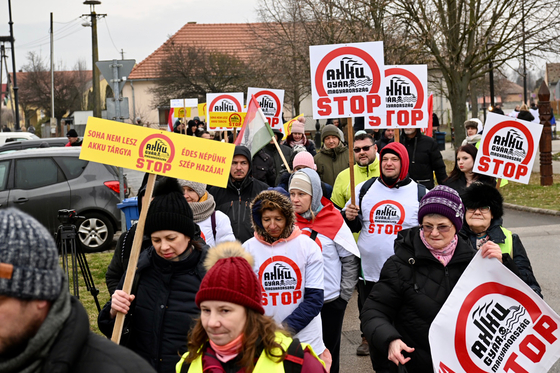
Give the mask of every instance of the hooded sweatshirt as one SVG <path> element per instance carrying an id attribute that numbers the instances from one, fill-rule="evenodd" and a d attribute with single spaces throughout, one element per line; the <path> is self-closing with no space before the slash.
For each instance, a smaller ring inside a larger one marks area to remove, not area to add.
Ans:
<path id="1" fill-rule="evenodd" d="M 419 206 L 418 195 L 418 184 L 408 177 L 409 158 L 406 150 L 402 144 L 393 142 L 384 147 L 380 155 L 381 160 L 384 154 L 391 153 L 397 155 L 401 161 L 401 169 L 397 178 L 387 178 L 383 174 L 371 185 L 361 202 L 361 212 L 353 222 L 353 231 L 361 230 L 357 243 L 361 255 L 362 277 L 366 281 L 375 282 L 379 280 L 381 269 L 386 260 L 393 254 L 394 241 L 400 231 L 404 229 L 411 228 L 418 225 L 417 215 Z M 355 194 L 359 196 L 363 182 L 356 187 Z M 351 201 L 347 201 L 345 208 L 349 205 Z"/>
<path id="2" fill-rule="evenodd" d="M 301 233 L 300 229 L 295 225 L 295 216 L 291 202 L 288 198 L 275 191 L 269 190 L 262 192 L 256 197 L 251 205 L 252 209 L 253 227 L 255 231 L 254 237 L 246 241 L 243 246 L 254 258 L 254 270 L 263 290 L 263 300 L 262 304 L 265 311 L 265 315 L 273 317 L 276 322 L 285 326 L 288 330 L 292 331 L 301 342 L 310 344 L 315 352 L 320 354 L 326 349 L 322 340 L 322 327 L 320 314 L 323 304 L 324 293 L 323 288 L 323 259 L 319 246 Z M 271 237 L 264 228 L 262 221 L 262 205 L 264 201 L 276 205 L 286 220 L 285 227 L 278 238 Z"/>
<path id="3" fill-rule="evenodd" d="M 303 169 L 295 173 L 304 173 L 309 177 L 312 187 L 312 198 L 310 210 L 302 215 L 296 213 L 297 224 L 304 234 L 311 236 L 316 232 L 315 242 L 321 247 L 324 263 L 324 269 L 325 303 L 341 297 L 348 302 L 358 279 L 359 265 L 359 252 L 351 231 L 346 224 L 339 210 L 327 199 L 323 198 L 320 179 L 317 173 L 311 169 Z"/>

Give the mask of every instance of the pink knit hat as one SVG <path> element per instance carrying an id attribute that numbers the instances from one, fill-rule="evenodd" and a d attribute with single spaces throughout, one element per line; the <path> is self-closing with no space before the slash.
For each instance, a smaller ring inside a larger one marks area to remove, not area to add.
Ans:
<path id="1" fill-rule="evenodd" d="M 291 133 L 297 133 L 304 134 L 305 120 L 305 118 L 301 117 L 302 118 L 298 118 L 298 120 L 293 122 L 291 128 Z"/>
<path id="2" fill-rule="evenodd" d="M 300 152 L 294 157 L 293 162 L 293 168 L 295 168 L 298 166 L 305 166 L 314 170 L 316 170 L 317 166 L 315 165 L 313 156 L 309 152 L 305 151 L 301 151 L 303 152 Z"/>

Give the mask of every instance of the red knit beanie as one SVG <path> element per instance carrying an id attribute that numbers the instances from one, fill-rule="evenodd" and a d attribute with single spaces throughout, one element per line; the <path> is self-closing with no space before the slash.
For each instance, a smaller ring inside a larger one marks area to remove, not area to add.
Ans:
<path id="1" fill-rule="evenodd" d="M 200 304 L 205 301 L 223 301 L 245 306 L 252 309 L 261 314 L 264 314 L 264 310 L 261 304 L 262 298 L 261 288 L 255 273 L 252 268 L 253 262 L 252 256 L 247 252 L 243 248 L 239 242 L 224 242 L 209 250 L 206 258 L 204 264 L 208 272 L 203 279 L 195 299 L 196 304 L 200 309 Z"/>

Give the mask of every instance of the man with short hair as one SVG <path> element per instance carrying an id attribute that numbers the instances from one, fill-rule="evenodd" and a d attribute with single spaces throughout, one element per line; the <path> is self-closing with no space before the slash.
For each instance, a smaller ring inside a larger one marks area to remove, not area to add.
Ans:
<path id="1" fill-rule="evenodd" d="M 155 372 L 149 363 L 131 351 L 93 333 L 90 329 L 88 316 L 80 301 L 70 295 L 66 277 L 59 266 L 58 249 L 50 233 L 40 223 L 30 216 L 16 209 L 10 208 L 0 210 L 0 372 L 22 372 L 37 373 L 60 372 L 76 372 L 87 373 L 91 372 L 134 373 Z"/>
<path id="2" fill-rule="evenodd" d="M 354 138 L 354 149 L 353 147 L 355 161 L 354 170 L 354 186 L 373 177 L 379 176 L 380 172 L 379 165 L 379 161 L 377 157 L 377 148 L 371 135 L 363 131 L 359 131 Z M 350 198 L 351 194 L 350 177 L 350 167 L 339 173 L 333 186 L 333 193 L 330 200 L 341 210 Z"/>
<path id="3" fill-rule="evenodd" d="M 355 190 L 356 198 L 356 205 L 348 201 L 343 211 L 344 218 L 353 232 L 360 232 L 358 246 L 361 255 L 362 271 L 362 276 L 358 283 L 358 304 L 360 312 L 372 288 L 379 279 L 381 270 L 385 262 L 393 253 L 394 241 L 400 230 L 411 228 L 418 224 L 417 216 L 419 201 L 426 191 L 425 187 L 419 185 L 408 176 L 409 161 L 406 149 L 402 144 L 393 142 L 384 147 L 380 153 L 381 163 L 381 173 L 379 178 L 373 178 L 358 185 Z M 369 345 L 373 367 L 376 372 L 385 372 L 387 357 L 377 356 L 376 352 Z M 356 354 L 363 355 L 368 355 L 368 343 L 364 336 L 362 343 Z"/>
<path id="4" fill-rule="evenodd" d="M 395 130 L 390 128 L 383 130 L 379 140 L 376 142 L 378 152 L 379 152 L 389 143 L 390 143 L 394 141 L 394 134 Z"/>
<path id="5" fill-rule="evenodd" d="M 65 146 L 65 147 L 78 146 L 82 146 L 82 141 L 80 141 L 77 133 L 75 129 L 71 129 L 67 132 L 66 137 L 67 137 L 69 141 Z"/>
<path id="6" fill-rule="evenodd" d="M 323 144 L 320 150 L 314 157 L 315 164 L 317 165 L 317 171 L 322 181 L 330 185 L 333 185 L 339 173 L 348 167 L 349 159 L 348 148 L 343 144 L 340 131 L 335 125 L 326 125 L 321 132 L 321 140 Z"/>
<path id="7" fill-rule="evenodd" d="M 417 182 L 423 184 L 426 188 L 431 189 L 435 186 L 434 179 L 434 172 L 436 177 L 438 184 L 442 185 L 447 176 L 445 165 L 437 143 L 433 138 L 422 134 L 419 129 L 411 128 L 404 128 L 405 135 L 402 137 L 400 142 L 406 147 L 410 161 L 409 176 Z"/>
<path id="8" fill-rule="evenodd" d="M 234 235 L 242 243 L 253 236 L 253 230 L 251 222 L 251 210 L 250 205 L 255 196 L 264 190 L 268 189 L 268 184 L 252 178 L 251 157 L 251 152 L 247 147 L 239 145 L 235 147 L 228 183 L 226 188 L 214 186 L 210 187 L 208 192 L 213 195 L 216 205 L 216 209 L 226 214 L 230 219 Z"/>

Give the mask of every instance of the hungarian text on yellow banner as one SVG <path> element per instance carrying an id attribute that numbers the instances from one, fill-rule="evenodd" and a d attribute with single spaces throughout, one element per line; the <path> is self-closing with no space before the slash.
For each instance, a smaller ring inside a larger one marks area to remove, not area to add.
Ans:
<path id="1" fill-rule="evenodd" d="M 136 126 L 124 123 L 89 117 L 83 141 L 80 159 L 146 172 L 223 187 L 227 186 L 234 150 L 234 145 L 201 138 Z"/>

